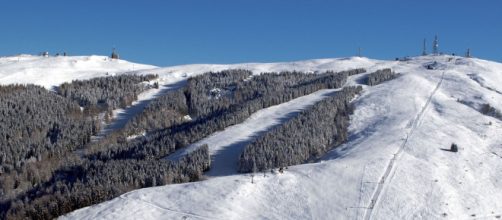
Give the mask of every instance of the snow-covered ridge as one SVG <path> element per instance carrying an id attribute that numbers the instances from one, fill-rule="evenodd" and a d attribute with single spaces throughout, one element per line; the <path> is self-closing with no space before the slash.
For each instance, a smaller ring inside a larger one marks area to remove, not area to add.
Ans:
<path id="1" fill-rule="evenodd" d="M 354 102 L 357 108 L 351 118 L 350 137 L 347 143 L 327 154 L 320 162 L 289 167 L 283 174 L 257 174 L 252 184 L 250 175 L 233 175 L 209 178 L 199 182 L 148 188 L 132 191 L 112 200 L 76 211 L 60 218 L 65 219 L 493 219 L 502 217 L 502 135 L 502 122 L 498 119 L 484 115 L 466 103 L 487 103 L 502 111 L 502 64 L 478 59 L 447 56 L 424 56 L 405 61 L 385 61 L 362 58 L 321 59 L 281 63 L 254 63 L 223 65 L 199 64 L 150 69 L 145 65 L 146 70 L 134 70 L 139 74 L 160 74 L 160 84 L 168 86 L 204 72 L 238 68 L 251 70 L 255 73 L 299 70 L 309 72 L 330 70 L 338 71 L 356 68 L 365 68 L 370 72 L 387 67 L 402 75 L 398 78 L 373 87 L 365 86 L 362 94 Z M 34 71 L 42 69 L 28 64 L 47 61 L 46 65 L 51 65 L 47 59 L 61 59 L 33 57 L 19 58 L 23 66 L 15 67 L 16 58 L 0 58 L 0 83 L 22 83 L 26 81 L 46 86 L 56 85 L 64 81 L 87 77 L 85 67 L 78 67 L 72 74 L 52 73 L 61 78 L 47 79 L 34 75 Z M 97 65 L 109 66 L 104 57 L 88 58 Z M 459 147 L 459 153 L 445 151 L 454 141 Z M 130 62 L 118 61 L 125 65 L 115 68 L 131 72 Z M 424 66 L 437 61 L 437 70 L 427 70 Z M 358 75 L 349 80 L 348 85 L 358 84 Z M 96 70 L 96 77 L 106 73 L 104 67 Z M 23 74 L 23 69 L 30 69 L 31 74 Z M 250 134 L 256 127 L 248 126 Z M 20 70 L 8 72 L 7 68 Z M 244 127 L 236 125 L 236 130 Z"/>
<path id="2" fill-rule="evenodd" d="M 253 71 L 253 73 L 258 74 L 265 72 L 297 71 L 310 72 L 331 70 L 336 71 L 348 70 L 356 66 L 361 68 L 373 66 L 380 61 L 357 57 L 326 59 L 317 59 L 291 62 L 269 63 L 216 64 L 193 64 L 159 68 L 155 66 L 135 63 L 123 60 L 113 60 L 105 56 L 69 56 L 47 57 L 28 55 L 17 55 L 19 56 L 0 57 L 0 84 L 35 84 L 50 88 L 57 85 L 74 80 L 81 80 L 111 75 L 127 73 L 146 74 L 157 74 L 161 77 L 160 84 L 169 84 L 178 82 L 184 80 L 188 77 L 204 73 L 210 71 L 219 71 L 229 69 L 245 69 Z"/>
<path id="3" fill-rule="evenodd" d="M 502 215 L 502 159 L 498 155 L 502 155 L 502 121 L 486 116 L 457 100 L 487 103 L 502 109 L 502 100 L 502 64 L 483 60 L 446 56 L 426 56 L 413 58 L 407 62 L 370 60 L 365 58 L 332 59 L 270 64 L 196 65 L 171 67 L 154 70 L 168 81 L 175 78 L 182 79 L 184 73 L 193 74 L 230 68 L 244 68 L 259 72 L 290 70 L 312 71 L 333 70 L 337 71 L 352 68 L 367 68 L 369 72 L 384 68 L 391 68 L 402 75 L 398 78 L 373 87 L 365 87 L 362 95 L 354 101 L 356 109 L 351 119 L 349 142 L 327 154 L 321 162 L 290 167 L 284 174 L 257 174 L 252 184 L 250 175 L 236 175 L 217 177 L 198 182 L 141 189 L 127 193 L 116 199 L 70 213 L 64 219 L 273 219 L 458 219 L 495 218 Z M 445 151 L 454 141 L 461 148 L 457 154 Z M 427 70 L 424 66 L 435 61 L 439 63 L 437 70 Z M 358 84 L 358 77 L 352 77 L 348 84 Z"/>
<path id="4" fill-rule="evenodd" d="M 103 76 L 111 75 L 140 70 L 156 68 L 155 66 L 134 63 L 123 60 L 113 60 L 105 56 L 67 56 L 49 57 L 26 55 L 18 55 L 20 56 L 0 57 L 0 84 L 34 84 L 43 86 L 49 89 L 62 83 L 78 79 L 88 79 Z"/>

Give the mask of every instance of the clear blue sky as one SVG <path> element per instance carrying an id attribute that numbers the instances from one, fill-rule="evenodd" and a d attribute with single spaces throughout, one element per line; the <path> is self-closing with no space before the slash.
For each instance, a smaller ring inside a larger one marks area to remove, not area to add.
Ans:
<path id="1" fill-rule="evenodd" d="M 430 52 L 430 42 L 436 33 L 440 36 L 440 50 L 450 53 L 464 54 L 467 47 L 471 48 L 474 56 L 497 61 L 502 61 L 502 0 L 441 0 L 361 1 L 345 0 L 339 1 L 299 0 L 183 0 L 162 1 L 146 0 L 139 1 L 94 0 L 78 1 L 60 0 L 4 1 L 0 4 L 0 56 L 24 53 L 36 54 L 42 51 L 53 53 L 65 51 L 72 55 L 87 55 L 92 54 L 109 55 L 114 45 L 123 59 L 162 66 L 192 63 L 270 62 L 320 58 L 354 56 L 360 46 L 364 56 L 381 59 L 393 59 L 399 56 L 420 55 L 423 37 L 427 38 Z"/>

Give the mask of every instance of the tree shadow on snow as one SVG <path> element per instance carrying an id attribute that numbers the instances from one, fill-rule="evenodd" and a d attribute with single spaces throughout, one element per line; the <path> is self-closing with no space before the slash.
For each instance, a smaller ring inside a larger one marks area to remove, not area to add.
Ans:
<path id="1" fill-rule="evenodd" d="M 444 148 L 443 148 L 439 148 L 440 150 L 445 151 L 452 152 L 456 152 L 450 149 Z"/>

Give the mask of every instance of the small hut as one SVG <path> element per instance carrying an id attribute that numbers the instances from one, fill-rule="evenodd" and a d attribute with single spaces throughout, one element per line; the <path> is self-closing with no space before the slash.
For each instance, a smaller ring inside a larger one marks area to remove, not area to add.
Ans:
<path id="1" fill-rule="evenodd" d="M 117 53 L 116 52 L 115 48 L 113 48 L 112 53 L 110 57 L 112 58 L 110 59 L 119 59 L 119 54 Z"/>

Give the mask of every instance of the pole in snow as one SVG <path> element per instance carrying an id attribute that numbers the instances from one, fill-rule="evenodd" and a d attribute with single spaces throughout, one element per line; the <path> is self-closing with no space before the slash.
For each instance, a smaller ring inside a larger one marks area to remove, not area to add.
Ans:
<path id="1" fill-rule="evenodd" d="M 423 47 L 422 56 L 423 56 L 427 55 L 426 46 L 426 40 L 424 37 L 423 43 Z"/>
<path id="2" fill-rule="evenodd" d="M 470 48 L 468 48 L 466 53 L 466 57 L 469 58 L 473 57 L 471 55 L 471 53 Z"/>

